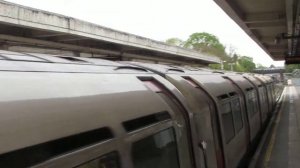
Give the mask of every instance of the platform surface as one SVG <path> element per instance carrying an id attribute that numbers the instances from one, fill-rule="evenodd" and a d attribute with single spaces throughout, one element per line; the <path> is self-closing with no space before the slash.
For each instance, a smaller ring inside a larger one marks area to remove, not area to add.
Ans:
<path id="1" fill-rule="evenodd" d="M 285 87 L 283 94 L 282 104 L 278 114 L 272 124 L 272 128 L 270 133 L 264 146 L 263 152 L 261 153 L 259 165 L 256 167 L 260 167 L 267 168 L 265 167 L 276 168 L 300 168 L 300 79 L 292 79 L 292 84 Z"/>

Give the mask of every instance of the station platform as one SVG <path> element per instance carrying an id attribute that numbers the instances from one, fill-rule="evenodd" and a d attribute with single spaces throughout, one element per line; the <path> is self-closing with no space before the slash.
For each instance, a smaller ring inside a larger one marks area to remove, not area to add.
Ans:
<path id="1" fill-rule="evenodd" d="M 281 104 L 267 129 L 267 134 L 264 142 L 261 146 L 261 150 L 257 164 L 253 167 L 268 168 L 300 168 L 300 79 L 292 79 L 292 83 L 285 87 L 281 100 Z"/>

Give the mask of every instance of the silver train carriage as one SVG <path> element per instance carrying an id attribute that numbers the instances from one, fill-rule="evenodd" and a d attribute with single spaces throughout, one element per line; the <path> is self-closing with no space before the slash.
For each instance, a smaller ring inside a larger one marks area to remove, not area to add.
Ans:
<path id="1" fill-rule="evenodd" d="M 274 94 L 274 85 L 271 78 L 260 76 L 242 75 L 231 73 L 222 73 L 192 68 L 138 63 L 114 62 L 99 59 L 28 53 L 19 53 L 0 50 L 0 101 L 0 136 L 0 167 L 73 167 L 86 168 L 90 167 L 109 168 L 195 168 L 209 167 L 217 168 L 231 168 L 243 165 L 245 159 L 268 119 L 276 102 Z M 268 110 L 261 104 L 268 104 Z"/>

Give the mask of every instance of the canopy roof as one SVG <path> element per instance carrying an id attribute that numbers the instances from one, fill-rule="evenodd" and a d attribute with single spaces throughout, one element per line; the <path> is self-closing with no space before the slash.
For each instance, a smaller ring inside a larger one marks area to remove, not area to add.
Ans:
<path id="1" fill-rule="evenodd" d="M 270 55 L 273 60 L 286 60 L 286 64 L 293 63 L 300 63 L 300 53 L 299 38 L 300 24 L 299 20 L 300 16 L 299 10 L 300 6 L 299 0 L 213 0 L 247 33 L 262 49 L 263 49 Z"/>

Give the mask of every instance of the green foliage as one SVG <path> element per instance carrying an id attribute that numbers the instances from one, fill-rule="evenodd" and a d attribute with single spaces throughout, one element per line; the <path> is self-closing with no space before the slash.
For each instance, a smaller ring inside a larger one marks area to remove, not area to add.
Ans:
<path id="1" fill-rule="evenodd" d="M 255 63 L 253 63 L 253 58 L 245 56 L 241 56 L 243 57 L 240 57 L 238 61 L 239 65 L 243 67 L 243 71 L 245 72 L 249 72 L 253 71 L 256 67 Z"/>
<path id="2" fill-rule="evenodd" d="M 222 44 L 216 36 L 205 32 L 200 32 L 202 33 L 193 33 L 193 34 L 189 36 L 188 40 L 185 42 L 184 47 L 189 48 L 206 53 L 208 53 L 219 57 L 225 59 L 226 56 L 227 58 L 227 54 L 226 54 L 224 45 Z"/>
<path id="3" fill-rule="evenodd" d="M 170 38 L 166 40 L 166 43 L 170 45 L 183 47 L 185 43 L 184 41 L 178 38 Z"/>
<path id="4" fill-rule="evenodd" d="M 286 65 L 285 68 L 285 72 L 287 73 L 291 73 L 296 69 L 300 69 L 300 64 L 289 64 L 291 65 Z"/>
<path id="5" fill-rule="evenodd" d="M 241 57 L 237 57 L 236 60 L 238 61 L 234 62 L 233 60 L 235 59 L 233 57 L 232 60 L 233 61 L 223 62 L 223 70 L 231 71 L 232 70 L 238 72 L 250 72 L 254 70 L 255 68 L 255 63 L 253 63 L 253 59 L 250 57 L 243 56 Z M 220 64 L 211 64 L 208 66 L 212 69 L 222 69 L 222 65 Z"/>
<path id="6" fill-rule="evenodd" d="M 266 69 L 268 67 L 266 67 L 261 64 L 257 64 L 256 67 L 259 69 Z"/>
<path id="7" fill-rule="evenodd" d="M 227 49 L 229 53 L 227 55 L 225 48 L 225 47 L 219 40 L 216 36 L 209 33 L 203 32 L 199 32 L 201 33 L 194 33 L 191 35 L 189 37 L 186 41 L 184 41 L 178 38 L 171 38 L 166 40 L 166 43 L 171 45 L 184 47 L 192 49 L 201 52 L 210 54 L 218 57 L 222 60 L 223 64 L 211 64 L 208 66 L 212 69 L 216 69 L 231 70 L 239 72 L 251 72 L 255 67 L 256 66 L 251 57 L 243 56 L 239 56 L 239 55 L 235 53 L 235 49 L 232 45 Z"/>
<path id="8" fill-rule="evenodd" d="M 239 56 L 238 55 L 234 53 L 232 58 L 232 62 L 237 62 L 239 58 Z"/>
<path id="9" fill-rule="evenodd" d="M 214 69 L 221 69 L 221 64 L 209 64 L 209 68 Z"/>
<path id="10" fill-rule="evenodd" d="M 234 71 L 241 72 L 247 72 L 243 66 L 238 63 L 240 62 L 237 62 L 234 67 Z"/>

